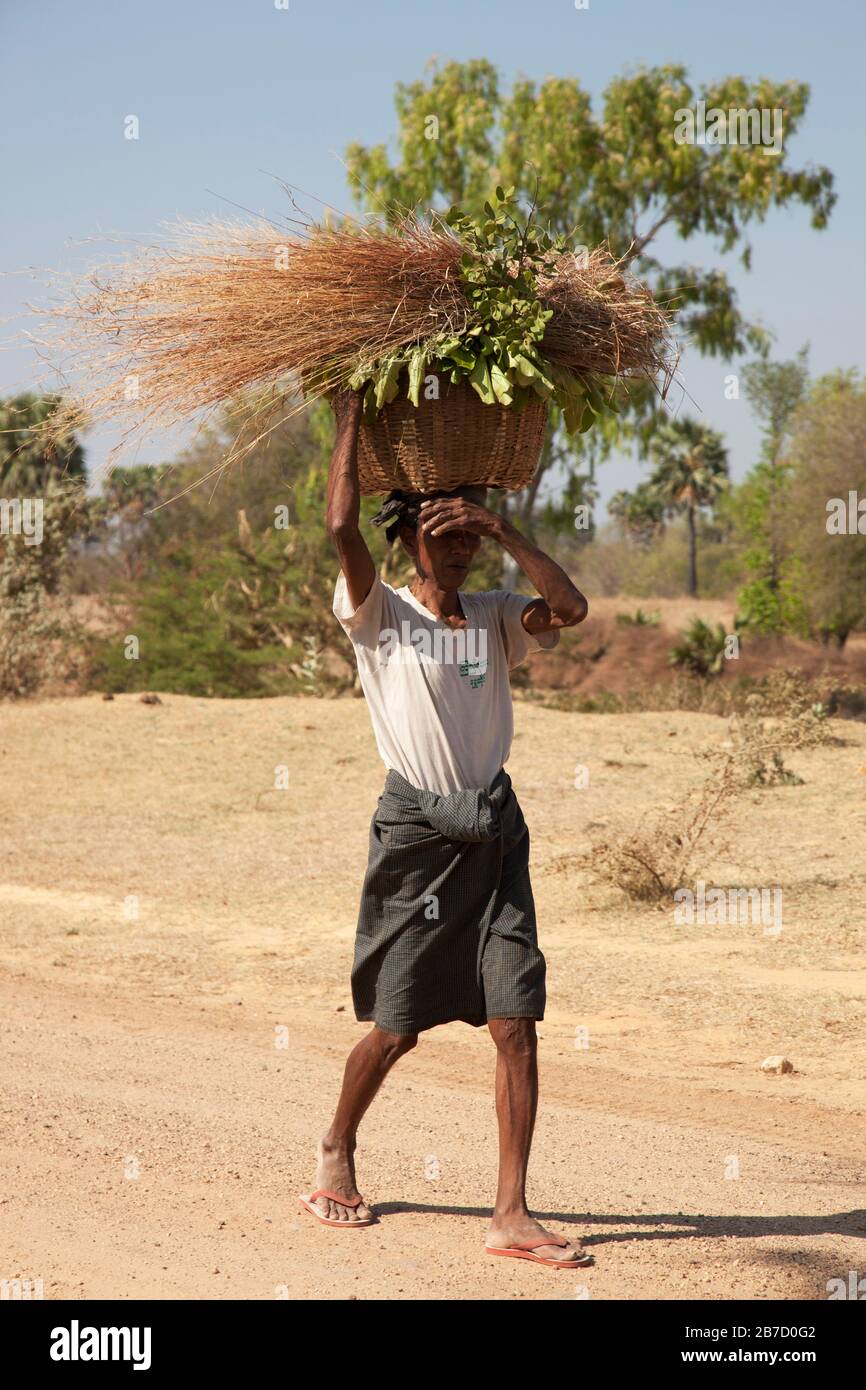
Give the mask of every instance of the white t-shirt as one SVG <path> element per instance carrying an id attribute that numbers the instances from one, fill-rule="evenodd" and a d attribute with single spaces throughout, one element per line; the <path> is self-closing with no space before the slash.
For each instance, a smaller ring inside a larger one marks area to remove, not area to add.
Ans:
<path id="1" fill-rule="evenodd" d="M 368 705 L 379 752 L 387 768 L 396 770 L 414 786 L 445 795 L 460 789 L 488 788 L 509 756 L 513 735 L 513 709 L 508 674 L 532 649 L 555 645 L 556 633 L 533 637 L 522 627 L 521 614 L 532 598 L 503 590 L 458 594 L 467 622 L 466 629 L 452 629 L 423 606 L 405 585 L 397 590 L 376 577 L 364 602 L 354 611 L 342 571 L 336 583 L 333 611 L 353 643 L 361 683 Z"/>

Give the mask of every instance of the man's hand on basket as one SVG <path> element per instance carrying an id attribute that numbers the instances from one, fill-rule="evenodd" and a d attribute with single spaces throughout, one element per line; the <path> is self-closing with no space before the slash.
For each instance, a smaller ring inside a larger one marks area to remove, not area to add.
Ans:
<path id="1" fill-rule="evenodd" d="M 481 504 L 459 497 L 455 498 L 435 498 L 423 502 L 419 510 L 419 523 L 424 534 L 435 536 L 454 530 L 464 530 L 477 535 L 490 537 L 502 541 L 505 524 L 501 516 Z"/>

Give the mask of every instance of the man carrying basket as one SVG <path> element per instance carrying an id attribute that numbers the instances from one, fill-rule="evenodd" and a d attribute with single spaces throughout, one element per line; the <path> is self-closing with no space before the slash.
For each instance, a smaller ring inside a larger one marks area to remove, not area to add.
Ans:
<path id="1" fill-rule="evenodd" d="M 496 1099 L 500 1146 L 498 1190 L 485 1250 L 559 1268 L 593 1262 L 580 1246 L 548 1231 L 527 1211 L 525 1183 L 538 1097 L 536 1021 L 544 1018 L 546 965 L 538 944 L 529 868 L 529 834 L 505 767 L 514 733 L 509 673 L 533 648 L 556 646 L 561 628 L 584 620 L 588 602 L 560 567 L 485 504 L 486 488 L 462 487 L 445 494 L 392 492 L 375 520 L 415 559 L 416 578 L 398 590 L 381 581 L 359 527 L 360 501 L 357 455 L 362 395 L 343 391 L 334 398 L 337 434 L 329 475 L 327 524 L 341 563 L 333 610 L 353 645 L 378 747 L 389 773 L 370 830 L 370 849 L 356 936 L 352 988 L 356 1018 L 374 1025 L 348 1057 L 337 1112 L 319 1147 L 316 1187 L 300 1203 L 323 1223 L 344 1228 L 368 1225 L 377 1220 L 356 1189 L 354 1158 L 358 1125 L 395 1061 L 417 1044 L 418 1033 L 450 1021 L 487 1025 L 497 1048 Z M 489 536 L 511 555 L 541 595 L 536 600 L 508 591 L 469 593 L 462 590 L 482 536 Z"/>

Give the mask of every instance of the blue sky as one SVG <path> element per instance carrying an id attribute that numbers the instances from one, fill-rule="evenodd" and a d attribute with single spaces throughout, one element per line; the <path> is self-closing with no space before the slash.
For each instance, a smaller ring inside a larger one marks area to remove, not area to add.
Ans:
<path id="1" fill-rule="evenodd" d="M 838 201 L 827 231 L 814 233 L 802 208 L 776 213 L 750 233 L 755 252 L 750 273 L 705 240 L 659 243 L 662 253 L 703 265 L 723 264 L 738 287 L 742 309 L 777 334 L 776 356 L 791 356 L 808 340 L 812 371 L 864 365 L 862 325 L 866 308 L 862 55 L 866 46 L 864 7 L 854 0 L 774 6 L 731 0 L 724 5 L 668 0 L 590 0 L 589 10 L 576 11 L 573 1 L 437 0 L 436 5 L 290 0 L 286 11 L 267 0 L 151 0 L 145 5 L 44 0 L 37 4 L 4 5 L 0 14 L 0 49 L 4 58 L 0 98 L 0 138 L 8 199 L 0 240 L 0 269 L 19 273 L 30 267 L 75 268 L 105 258 L 106 246 L 77 242 L 108 233 L 147 236 L 174 218 L 223 214 L 230 209 L 216 194 L 267 215 L 285 211 L 285 198 L 266 170 L 342 208 L 350 208 L 340 156 L 350 139 L 377 144 L 394 134 L 393 85 L 419 77 L 430 57 L 492 60 L 507 84 L 517 74 L 576 76 L 597 101 L 610 78 L 640 64 L 683 62 L 694 85 L 730 74 L 807 81 L 813 89 L 809 112 L 788 153 L 794 165 L 827 164 L 835 173 Z M 724 376 L 738 366 L 685 354 L 682 377 L 700 412 L 727 437 L 734 477 L 741 477 L 755 459 L 759 436 L 745 401 L 724 400 Z M 4 323 L 0 392 L 28 389 L 36 380 L 33 350 L 14 345 L 19 319 Z M 12 316 L 44 291 L 31 275 L 14 274 L 0 280 L 0 314 Z M 603 466 L 602 497 L 637 480 L 640 470 L 622 458 Z M 170 459 L 177 440 L 158 436 L 138 456 L 151 462 Z M 98 468 L 112 439 L 104 432 L 85 440 L 90 463 Z M 130 112 L 140 117 L 140 140 L 124 140 L 123 120 Z"/>

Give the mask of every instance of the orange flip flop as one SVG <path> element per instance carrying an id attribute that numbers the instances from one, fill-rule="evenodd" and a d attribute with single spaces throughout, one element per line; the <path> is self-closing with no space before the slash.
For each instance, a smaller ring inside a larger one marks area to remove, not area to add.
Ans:
<path id="1" fill-rule="evenodd" d="M 355 1208 L 361 1204 L 364 1199 L 359 1195 L 352 1199 L 347 1199 L 340 1195 L 324 1189 L 318 1189 L 307 1195 L 299 1194 L 299 1203 L 323 1224 L 334 1227 L 347 1228 L 364 1227 L 376 1223 L 377 1218 L 373 1216 L 351 1222 L 339 1220 L 324 1216 L 314 1205 L 317 1198 L 323 1196 L 343 1206 L 350 1208 Z"/>
<path id="2" fill-rule="evenodd" d="M 533 1252 L 539 1247 L 551 1245 L 567 1247 L 569 1242 L 563 1238 L 546 1236 L 503 1248 L 484 1246 L 488 1254 L 525 1259 L 554 1268 L 574 1268 L 585 1267 L 594 1262 L 592 1254 L 586 1253 L 577 1259 L 568 1261 L 539 1256 Z"/>

